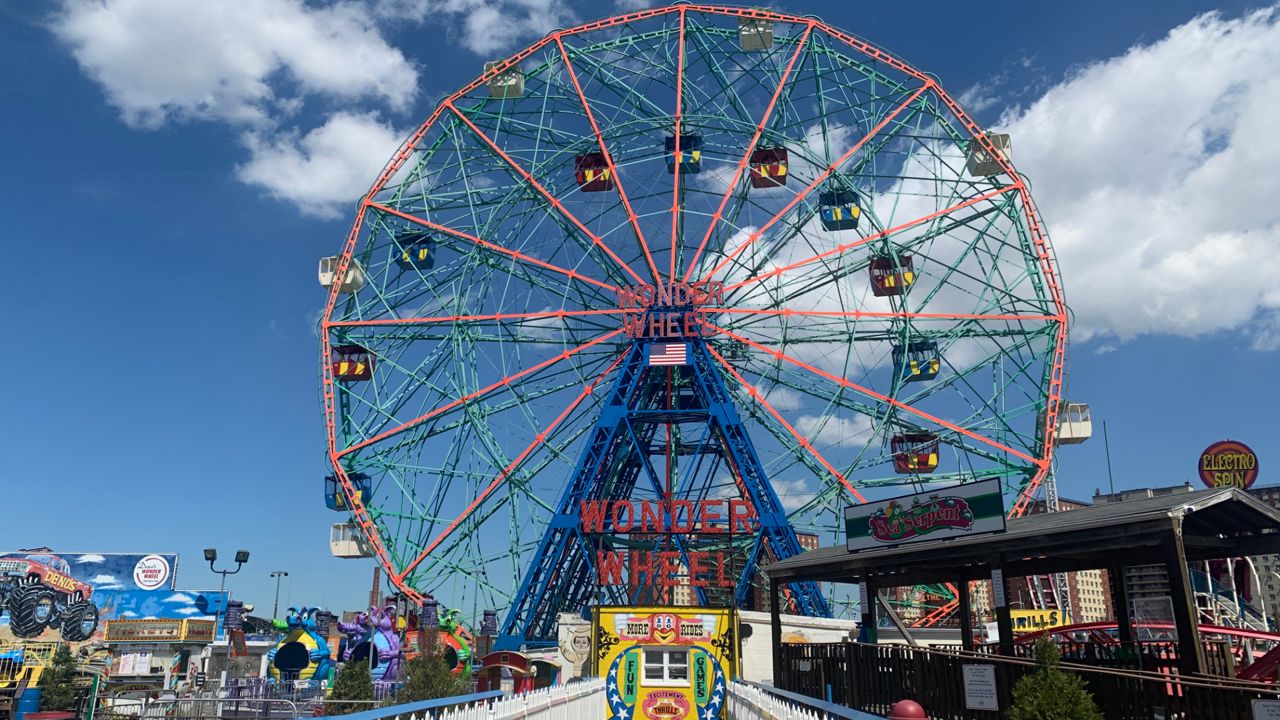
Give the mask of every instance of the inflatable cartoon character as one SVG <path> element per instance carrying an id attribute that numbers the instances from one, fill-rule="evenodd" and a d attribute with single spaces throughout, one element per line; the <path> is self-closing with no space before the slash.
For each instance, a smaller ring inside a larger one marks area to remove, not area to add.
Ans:
<path id="1" fill-rule="evenodd" d="M 327 682 L 332 680 L 334 666 L 327 641 L 316 630 L 315 615 L 320 608 L 289 608 L 286 618 L 287 633 L 277 646 L 269 651 L 267 655 L 271 680 L 276 681 L 304 681 Z"/>
<path id="2" fill-rule="evenodd" d="M 459 619 L 461 611 L 450 609 L 442 613 L 439 620 L 439 629 L 442 640 L 446 648 L 445 653 L 446 663 L 452 667 L 454 674 L 459 674 L 466 678 L 471 678 L 471 671 L 474 637 L 462 624 Z"/>
<path id="3" fill-rule="evenodd" d="M 371 667 L 371 677 L 376 682 L 394 682 L 398 680 L 401 650 L 400 638 L 396 630 L 396 614 L 394 605 L 389 605 L 384 608 L 370 607 L 367 613 L 360 613 L 355 623 L 339 623 L 339 630 L 348 635 L 347 651 L 344 655 L 344 661 L 369 663 Z"/>

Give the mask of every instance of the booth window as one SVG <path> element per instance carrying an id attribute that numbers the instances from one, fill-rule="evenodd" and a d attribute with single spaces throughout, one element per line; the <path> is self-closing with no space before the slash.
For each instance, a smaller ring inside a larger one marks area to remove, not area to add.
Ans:
<path id="1" fill-rule="evenodd" d="M 685 687 L 689 685 L 689 657 L 687 649 L 645 648 L 644 653 L 644 678 L 646 686 L 674 686 Z"/>

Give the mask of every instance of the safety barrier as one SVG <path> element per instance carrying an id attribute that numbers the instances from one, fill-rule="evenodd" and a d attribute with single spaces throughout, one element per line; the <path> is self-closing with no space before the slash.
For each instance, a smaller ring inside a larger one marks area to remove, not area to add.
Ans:
<path id="1" fill-rule="evenodd" d="M 989 666 L 1000 708 L 1008 710 L 1013 688 L 1021 677 L 1036 672 L 1035 662 L 1026 659 L 939 649 L 845 642 L 825 644 L 784 644 L 781 650 L 782 662 L 775 670 L 775 682 L 786 690 L 874 713 L 887 713 L 894 702 L 908 697 L 921 703 L 935 720 L 997 720 L 1004 715 L 997 711 L 967 710 L 963 667 L 969 665 Z M 1280 701 L 1280 688 L 1268 684 L 1205 676 L 1183 676 L 1173 672 L 1152 672 L 1093 667 L 1064 661 L 1061 668 L 1080 676 L 1107 720 L 1149 720 L 1154 717 L 1206 720 L 1236 720 L 1250 716 L 1254 701 Z"/>
<path id="2" fill-rule="evenodd" d="M 752 682 L 735 680 L 728 684 L 727 720 L 882 720 L 881 716 L 876 716 Z"/>
<path id="3" fill-rule="evenodd" d="M 261 720 L 291 720 L 308 715 L 294 701 L 282 699 L 170 698 L 160 699 L 115 697 L 108 700 L 97 712 L 97 717 L 105 720 L 159 718 L 171 720 L 210 720 L 214 719 Z"/>
<path id="4" fill-rule="evenodd" d="M 506 697 L 499 691 L 393 706 L 339 716 L 345 720 L 516 720 L 574 720 L 599 716 L 606 709 L 603 698 L 604 684 L 602 678 L 550 687 Z"/>

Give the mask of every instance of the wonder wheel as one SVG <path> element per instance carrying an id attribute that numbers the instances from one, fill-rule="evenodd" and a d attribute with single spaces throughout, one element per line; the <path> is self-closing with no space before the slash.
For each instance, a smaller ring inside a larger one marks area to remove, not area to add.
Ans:
<path id="1" fill-rule="evenodd" d="M 502 634 L 510 644 L 553 640 L 557 614 L 595 602 L 653 601 L 761 606 L 756 565 L 812 546 L 843 543 L 842 510 L 851 503 L 928 488 L 997 478 L 1012 513 L 1023 511 L 1051 464 L 1066 336 L 1065 310 L 1048 243 L 1025 182 L 1011 166 L 1009 137 L 987 133 L 928 75 L 858 38 L 815 19 L 772 12 L 685 4 L 628 14 L 553 33 L 515 55 L 485 65 L 482 75 L 443 101 L 396 154 L 361 203 L 343 251 L 320 268 L 330 291 L 322 325 L 323 382 L 332 477 L 330 505 L 353 516 L 346 541 L 379 559 L 395 585 L 415 600 L 429 593 L 471 615 L 490 607 L 506 611 Z M 799 613 L 845 613 L 852 600 L 811 585 L 788 587 L 785 600 Z M 656 506 L 672 514 L 645 525 L 638 518 Z"/>

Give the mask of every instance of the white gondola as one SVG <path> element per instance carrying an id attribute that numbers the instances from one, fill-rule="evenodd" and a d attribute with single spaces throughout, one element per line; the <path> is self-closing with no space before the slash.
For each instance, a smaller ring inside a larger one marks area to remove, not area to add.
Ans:
<path id="1" fill-rule="evenodd" d="M 759 51 L 771 49 L 774 42 L 774 24 L 771 20 L 741 17 L 739 21 L 739 36 L 741 49 L 745 51 Z"/>
<path id="2" fill-rule="evenodd" d="M 1084 403 L 1063 403 L 1059 414 L 1058 423 L 1057 440 L 1059 444 L 1066 445 L 1080 444 L 1088 440 L 1092 434 L 1092 425 L 1089 405 Z"/>
<path id="3" fill-rule="evenodd" d="M 966 166 L 967 173 L 975 177 L 986 177 L 1001 174 L 1003 169 L 998 159 L 992 156 L 981 143 L 975 140 L 969 142 Z M 988 133 L 987 138 L 995 148 L 1003 160 L 1009 161 L 1011 157 L 1011 138 L 1009 134 Z"/>
<path id="4" fill-rule="evenodd" d="M 365 285 L 366 280 L 364 270 L 357 261 L 353 258 L 344 277 L 340 284 L 339 291 L 345 293 L 357 291 Z M 335 282 L 340 257 L 336 256 L 321 258 L 319 265 L 318 274 L 319 284 L 328 290 Z"/>
<path id="5" fill-rule="evenodd" d="M 342 558 L 368 558 L 373 557 L 373 553 L 366 542 L 359 528 L 353 523 L 336 523 L 331 526 L 329 543 L 332 556 Z"/>
<path id="6" fill-rule="evenodd" d="M 517 65 L 504 72 L 499 73 L 489 80 L 488 85 L 490 98 L 518 98 L 523 96 L 525 84 L 525 76 Z M 484 63 L 483 69 L 486 74 L 495 67 L 501 65 L 504 61 L 492 61 Z"/>

